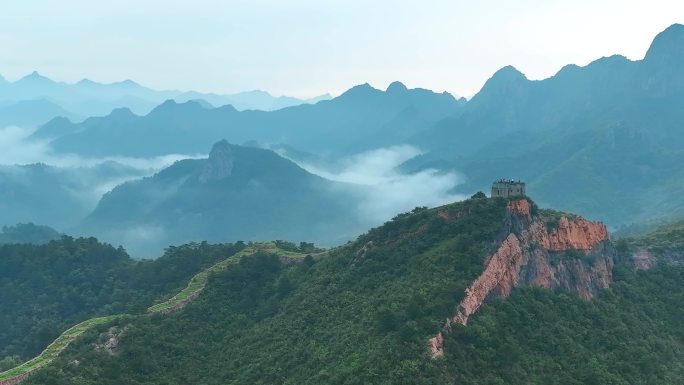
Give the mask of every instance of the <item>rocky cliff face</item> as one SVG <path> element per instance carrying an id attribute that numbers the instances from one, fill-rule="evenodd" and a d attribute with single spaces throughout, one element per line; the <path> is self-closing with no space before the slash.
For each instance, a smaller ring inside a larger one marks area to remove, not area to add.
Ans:
<path id="1" fill-rule="evenodd" d="M 220 180 L 228 177 L 232 174 L 233 166 L 233 158 L 232 151 L 229 144 L 225 139 L 214 144 L 210 153 L 207 163 L 199 177 L 200 182 L 204 183 L 213 180 Z"/>
<path id="2" fill-rule="evenodd" d="M 612 271 L 615 252 L 609 240 L 609 236 L 605 225 L 588 221 L 580 217 L 545 218 L 532 215 L 529 201 L 524 199 L 509 202 L 506 223 L 508 233 L 498 246 L 495 252 L 485 260 L 484 271 L 466 290 L 465 296 L 457 308 L 453 316 L 447 319 L 444 331 L 448 330 L 453 323 L 467 324 L 468 318 L 478 310 L 488 299 L 496 297 L 507 298 L 514 288 L 526 285 L 533 285 L 549 289 L 560 288 L 574 292 L 586 299 L 590 299 L 597 291 L 608 287 L 612 281 Z M 434 358 L 442 355 L 443 331 L 430 340 L 430 348 Z"/>

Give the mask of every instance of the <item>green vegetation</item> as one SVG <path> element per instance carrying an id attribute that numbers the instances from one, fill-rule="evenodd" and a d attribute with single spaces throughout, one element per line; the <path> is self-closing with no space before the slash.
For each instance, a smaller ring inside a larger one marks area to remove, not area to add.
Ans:
<path id="1" fill-rule="evenodd" d="M 0 381 L 13 378 L 35 370 L 51 363 L 68 345 L 74 341 L 85 332 L 97 326 L 125 319 L 125 316 L 117 316 L 116 315 L 90 319 L 82 322 L 70 328 L 63 333 L 38 356 L 16 367 L 0 373 Z"/>
<path id="2" fill-rule="evenodd" d="M 64 237 L 44 245 L 12 244 L 0 246 L 0 301 L 3 305 L 0 314 L 0 362 L 5 357 L 25 359 L 35 356 L 70 326 L 93 317 L 126 313 L 144 313 L 149 305 L 180 290 L 193 275 L 245 247 L 243 243 L 212 245 L 201 243 L 168 248 L 165 255 L 156 260 L 137 261 L 129 258 L 123 249 L 100 243 L 93 238 L 77 238 Z"/>
<path id="3" fill-rule="evenodd" d="M 324 259 L 293 251 L 293 243 L 251 244 L 192 278 L 189 284 L 166 304 L 171 306 L 201 290 L 203 294 L 180 312 L 109 320 L 106 327 L 117 326 L 126 332 L 119 335 L 116 355 L 92 348 L 95 341 L 101 341 L 106 330 L 102 325 L 81 331 L 83 337 L 72 341 L 62 353 L 25 382 L 42 385 L 135 384 L 452 384 L 666 384 L 679 385 L 684 375 L 684 265 L 658 265 L 650 271 L 631 271 L 626 264 L 617 267 L 613 286 L 588 301 L 571 294 L 532 288 L 517 289 L 507 300 L 493 300 L 470 319 L 467 328 L 455 324 L 446 336 L 444 358 L 431 360 L 427 344 L 461 300 L 466 287 L 481 273 L 484 258 L 503 229 L 507 199 L 475 199 L 434 209 L 418 208 L 362 235 L 356 242 L 329 251 Z M 574 251 L 554 256 L 560 259 L 573 258 Z"/>
<path id="4" fill-rule="evenodd" d="M 50 227 L 37 225 L 30 223 L 22 223 L 12 226 L 3 226 L 0 235 L 0 244 L 13 243 L 22 243 L 43 244 L 60 238 L 61 236 L 57 231 Z"/>
<path id="5" fill-rule="evenodd" d="M 284 251 L 280 249 L 274 243 L 255 243 L 202 271 L 194 276 L 183 290 L 170 299 L 147 309 L 149 313 L 158 313 L 170 310 L 191 296 L 198 294 L 205 286 L 210 274 L 220 271 L 239 261 L 243 256 L 256 253 L 262 253 L 272 255 L 286 255 L 293 258 L 303 258 L 303 254 L 292 251 Z M 0 380 L 10 379 L 33 371 L 49 364 L 56 359 L 66 347 L 84 333 L 100 325 L 112 323 L 116 321 L 133 320 L 132 316 L 123 314 L 94 318 L 84 321 L 66 330 L 40 354 L 36 357 L 16 367 L 0 373 Z"/>
<path id="6" fill-rule="evenodd" d="M 674 223 L 665 225 L 660 227 L 651 233 L 645 235 L 624 239 L 628 245 L 638 247 L 644 247 L 657 254 L 680 254 L 684 253 L 684 221 Z"/>
<path id="7" fill-rule="evenodd" d="M 556 231 L 558 229 L 561 217 L 567 217 L 568 219 L 572 219 L 576 217 L 574 214 L 546 209 L 538 209 L 538 213 L 541 218 L 543 218 L 547 232 L 551 233 Z"/>
<path id="8" fill-rule="evenodd" d="M 173 309 L 184 301 L 189 297 L 197 294 L 203 290 L 211 274 L 223 270 L 232 265 L 240 261 L 243 256 L 252 254 L 259 252 L 281 255 L 293 258 L 303 258 L 304 255 L 295 251 L 290 251 L 282 250 L 279 246 L 286 244 L 280 240 L 275 243 L 255 243 L 246 248 L 223 260 L 218 262 L 211 267 L 202 271 L 191 278 L 187 286 L 177 294 L 168 300 L 154 305 L 148 308 L 148 312 L 154 313 L 163 312 Z M 304 243 L 304 245 L 313 245 Z"/>
<path id="9" fill-rule="evenodd" d="M 470 320 L 467 327 L 454 327 L 445 343 L 445 364 L 458 380 L 458 384 L 583 384 L 613 384 L 617 385 L 640 384 L 666 384 L 679 385 L 684 377 L 684 292 L 684 266 L 660 266 L 651 271 L 631 272 L 591 301 L 585 301 L 571 294 L 557 293 L 535 288 L 528 288 L 516 291 L 506 300 L 498 300 L 485 307 Z"/>
<path id="10" fill-rule="evenodd" d="M 119 342 L 120 355 L 112 356 L 94 351 L 88 338 L 76 342 L 51 366 L 42 370 L 27 381 L 37 384 L 72 384 L 76 376 L 80 384 L 159 383 L 332 384 L 341 383 L 430 384 L 444 382 L 446 375 L 440 363 L 429 360 L 426 341 L 442 326 L 444 318 L 453 311 L 470 282 L 480 274 L 489 244 L 502 230 L 506 201 L 502 199 L 476 199 L 431 210 L 419 208 L 365 234 L 352 244 L 332 250 L 326 258 L 302 258 L 300 263 L 283 264 L 273 253 L 259 252 L 211 275 L 201 295 L 182 311 L 165 316 L 142 317 L 126 323 L 129 327 Z M 446 220 L 436 214 L 446 210 L 452 219 Z M 75 359 L 82 363 L 77 368 L 67 364 Z"/>

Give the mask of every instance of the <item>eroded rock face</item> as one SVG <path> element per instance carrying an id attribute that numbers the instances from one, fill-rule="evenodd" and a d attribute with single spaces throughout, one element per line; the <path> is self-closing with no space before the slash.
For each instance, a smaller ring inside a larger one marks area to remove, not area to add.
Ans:
<path id="1" fill-rule="evenodd" d="M 525 199 L 522 199 L 509 202 L 507 209 L 510 214 L 530 218 L 531 216 L 531 206 L 529 201 Z"/>
<path id="2" fill-rule="evenodd" d="M 543 246 L 550 251 L 566 251 L 572 249 L 584 250 L 585 251 L 590 250 L 599 243 L 609 239 L 608 231 L 603 223 L 598 223 L 590 222 L 580 217 L 570 219 L 564 216 L 559 221 L 558 228 L 551 233 L 543 232 L 536 234 L 539 241 L 543 242 Z"/>
<path id="3" fill-rule="evenodd" d="M 218 142 L 213 146 L 209 156 L 208 161 L 199 178 L 200 182 L 204 183 L 213 180 L 220 180 L 228 177 L 232 174 L 233 166 L 233 156 L 232 151 L 228 142 L 223 140 Z"/>
<path id="4" fill-rule="evenodd" d="M 508 296 L 513 288 L 518 286 L 520 277 L 519 274 L 522 264 L 527 262 L 526 256 L 522 249 L 518 237 L 513 234 L 509 234 L 496 252 L 485 263 L 485 268 L 483 272 L 466 291 L 465 297 L 460 304 L 457 312 L 454 317 L 448 320 L 448 324 L 456 322 L 466 325 L 469 316 L 475 313 L 491 293 L 495 292 L 504 297 Z"/>
<path id="5" fill-rule="evenodd" d="M 442 332 L 439 332 L 437 335 L 429 340 L 430 345 L 430 349 L 432 357 L 434 358 L 442 356 L 444 354 L 443 350 L 443 346 L 444 338 Z"/>
<path id="6" fill-rule="evenodd" d="M 651 268 L 655 264 L 656 260 L 656 256 L 652 254 L 649 250 L 640 248 L 633 254 L 632 258 L 634 266 L 637 270 L 647 270 Z"/>
<path id="7" fill-rule="evenodd" d="M 119 351 L 119 341 L 121 337 L 126 330 L 126 328 L 122 329 L 116 326 L 110 328 L 107 332 L 100 335 L 101 343 L 95 343 L 94 346 L 95 351 L 103 352 L 110 356 L 114 356 L 118 355 Z M 77 365 L 81 362 L 76 361 Z"/>
<path id="8" fill-rule="evenodd" d="M 588 221 L 580 217 L 570 218 L 561 216 L 556 229 L 549 231 L 543 218 L 532 218 L 530 203 L 524 199 L 509 202 L 507 222 L 511 231 L 500 244 L 494 253 L 486 259 L 483 272 L 466 290 L 465 295 L 453 316 L 446 320 L 445 331 L 454 323 L 466 325 L 468 320 L 489 298 L 498 297 L 507 298 L 514 288 L 526 285 L 533 285 L 549 289 L 562 288 L 576 293 L 586 299 L 590 299 L 596 292 L 609 286 L 612 281 L 613 259 L 616 253 L 609 241 L 609 236 L 605 225 Z M 430 340 L 430 348 L 433 358 L 443 355 L 443 334 L 441 332 Z"/>

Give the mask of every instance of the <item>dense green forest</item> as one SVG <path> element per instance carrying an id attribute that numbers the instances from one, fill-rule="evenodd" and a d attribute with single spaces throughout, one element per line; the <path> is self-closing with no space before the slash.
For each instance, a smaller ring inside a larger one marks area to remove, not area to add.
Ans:
<path id="1" fill-rule="evenodd" d="M 0 302 L 3 310 L 0 316 L 0 369 L 37 354 L 69 326 L 93 316 L 142 311 L 155 300 L 166 296 L 186 285 L 189 277 L 206 267 L 244 247 L 243 243 L 211 245 L 204 243 L 170 247 L 160 259 L 139 261 L 131 259 L 123 249 L 99 242 L 93 238 L 73 238 L 65 236 L 43 245 L 21 244 L 7 244 L 0 246 Z"/>
<path id="2" fill-rule="evenodd" d="M 43 244 L 60 238 L 61 234 L 54 229 L 48 226 L 37 225 L 32 223 L 21 223 L 11 226 L 3 226 L 0 232 L 0 244 L 15 243 L 20 243 Z"/>
<path id="3" fill-rule="evenodd" d="M 684 255 L 684 221 L 673 222 L 659 227 L 651 233 L 624 239 L 623 242 L 629 246 L 646 248 L 658 254 L 673 254 Z"/>
<path id="4" fill-rule="evenodd" d="M 684 377 L 684 297 L 684 266 L 661 265 L 651 270 L 635 272 L 623 268 L 612 287 L 590 301 L 585 301 L 574 295 L 531 288 L 519 290 L 506 300 L 495 300 L 470 320 L 467 327 L 456 326 L 448 336 L 445 345 L 445 364 L 458 380 L 458 384 L 575 384 L 580 385 L 681 384 Z"/>
<path id="5" fill-rule="evenodd" d="M 299 264 L 284 265 L 274 256 L 260 255 L 246 258 L 237 266 L 213 276 L 203 294 L 179 313 L 139 319 L 124 327 L 116 357 L 94 352 L 91 344 L 99 338 L 96 332 L 72 346 L 59 362 L 37 374 L 31 381 L 42 384 L 79 382 L 85 384 L 158 383 L 332 384 L 341 383 L 431 384 L 444 375 L 441 365 L 427 358 L 427 340 L 441 325 L 471 281 L 480 274 L 489 243 L 502 231 L 506 200 L 474 199 L 443 208 L 455 219 L 447 221 L 437 215 L 437 211 L 419 208 L 367 233 L 350 245 L 334 250 L 324 258 L 307 258 Z M 80 362 L 78 367 L 67 364 L 75 359 Z"/>
<path id="6" fill-rule="evenodd" d="M 508 299 L 491 301 L 469 320 L 468 326 L 453 325 L 446 337 L 444 358 L 431 359 L 426 341 L 439 330 L 469 284 L 482 270 L 483 260 L 505 227 L 506 200 L 477 198 L 435 209 L 417 208 L 361 236 L 357 241 L 318 256 L 309 256 L 298 262 L 282 260 L 271 254 L 249 255 L 230 268 L 212 275 L 203 294 L 180 312 L 119 321 L 96 328 L 71 345 L 56 362 L 29 378 L 28 384 L 410 384 L 680 384 L 684 374 L 684 309 L 684 265 L 659 263 L 649 271 L 634 271 L 628 257 L 635 240 L 624 242 L 615 268 L 613 285 L 590 301 L 566 292 L 527 288 L 515 291 Z M 280 246 L 306 252 L 319 251 L 310 244 L 294 244 L 278 241 Z M 213 246 L 196 244 L 190 254 L 203 257 Z M 114 349 L 102 349 L 112 337 L 118 341 Z M 181 251 L 171 249 L 164 258 L 178 255 L 183 262 Z M 670 232 L 670 242 L 680 242 L 682 237 Z"/>

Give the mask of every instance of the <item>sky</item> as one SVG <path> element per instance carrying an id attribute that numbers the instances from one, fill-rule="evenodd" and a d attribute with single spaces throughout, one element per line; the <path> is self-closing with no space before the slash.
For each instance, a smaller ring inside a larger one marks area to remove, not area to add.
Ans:
<path id="1" fill-rule="evenodd" d="M 132 79 L 151 88 L 226 93 L 262 88 L 276 95 L 310 97 L 329 92 L 336 95 L 356 84 L 369 83 L 378 88 L 384 88 L 395 79 L 409 85 L 471 97 L 497 69 L 512 64 L 531 79 L 541 79 L 551 76 L 566 64 L 585 65 L 599 57 L 620 54 L 635 60 L 642 58 L 654 36 L 673 23 L 684 23 L 684 2 L 672 0 L 583 0 L 565 1 L 545 0 L 419 1 L 405 0 L 291 0 L 196 0 L 192 1 L 122 0 L 107 2 L 76 0 L 0 0 L 0 74 L 12 81 L 35 70 L 56 80 L 75 82 L 83 78 L 104 82 Z"/>

